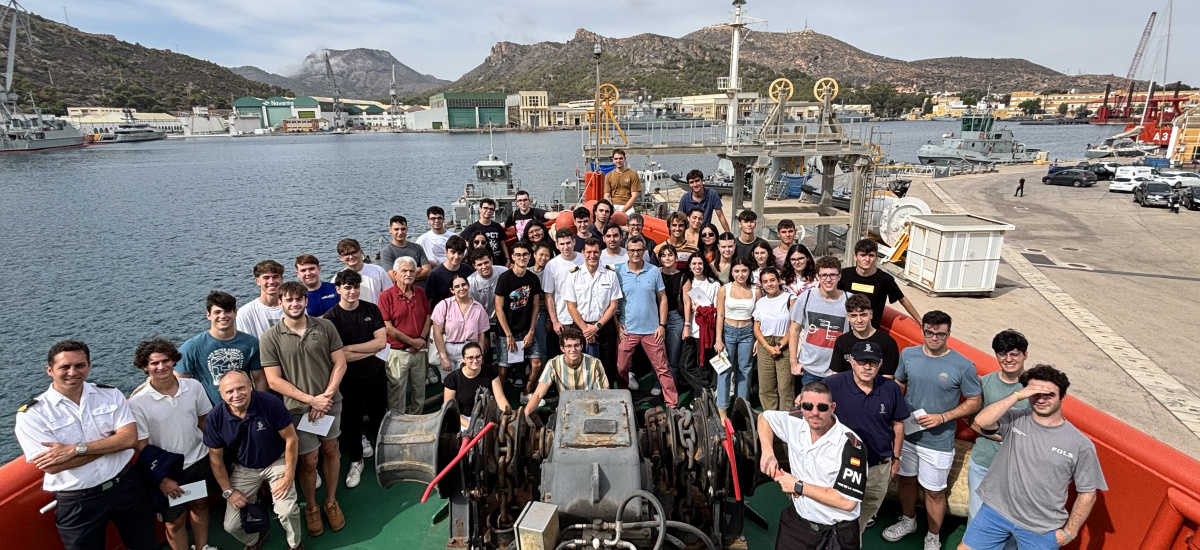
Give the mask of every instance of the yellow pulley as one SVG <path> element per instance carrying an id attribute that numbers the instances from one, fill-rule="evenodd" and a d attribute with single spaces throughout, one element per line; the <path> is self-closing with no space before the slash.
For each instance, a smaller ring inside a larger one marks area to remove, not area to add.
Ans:
<path id="1" fill-rule="evenodd" d="M 826 93 L 830 94 L 828 99 L 831 101 L 837 97 L 838 93 L 838 83 L 832 78 L 825 77 L 821 79 L 814 85 L 813 92 L 815 99 L 822 102 L 825 98 Z"/>
<path id="2" fill-rule="evenodd" d="M 794 87 L 791 81 L 785 78 L 780 78 L 773 81 L 769 88 L 769 97 L 778 104 L 787 102 L 794 95 Z"/>
<path id="3" fill-rule="evenodd" d="M 606 107 L 610 107 L 616 104 L 619 99 L 619 93 L 617 89 L 613 84 L 605 83 L 600 86 L 599 91 L 599 97 L 601 104 Z"/>
<path id="4" fill-rule="evenodd" d="M 871 144 L 871 148 L 873 153 L 873 161 L 876 163 L 883 162 L 884 158 L 881 147 L 877 144 Z"/>

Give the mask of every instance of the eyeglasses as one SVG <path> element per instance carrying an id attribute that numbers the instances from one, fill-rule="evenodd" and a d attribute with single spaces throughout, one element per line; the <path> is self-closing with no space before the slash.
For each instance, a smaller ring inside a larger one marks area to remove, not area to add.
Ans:
<path id="1" fill-rule="evenodd" d="M 949 337 L 949 332 L 935 332 L 928 330 L 923 330 L 923 333 L 926 338 L 935 339 L 945 339 Z"/>
<path id="2" fill-rule="evenodd" d="M 482 355 L 474 355 L 472 356 L 463 356 L 463 360 L 471 362 L 480 361 L 482 360 Z"/>
<path id="3" fill-rule="evenodd" d="M 480 207 L 480 210 L 495 210 L 495 207 L 485 205 Z"/>
<path id="4" fill-rule="evenodd" d="M 800 408 L 805 411 L 811 411 L 815 408 L 820 412 L 828 412 L 832 406 L 827 403 L 819 403 L 815 404 L 810 402 L 803 402 L 800 404 Z"/>
<path id="5" fill-rule="evenodd" d="M 626 250 L 627 254 L 631 257 L 640 257 L 645 251 L 645 249 L 627 248 Z"/>
<path id="6" fill-rule="evenodd" d="M 529 253 L 525 252 L 514 252 L 510 255 L 515 258 L 522 258 L 529 257 Z"/>
<path id="7" fill-rule="evenodd" d="M 798 257 L 793 257 L 788 260 L 791 262 L 806 262 L 807 260 L 805 257 L 801 256 L 796 256 Z"/>
<path id="8" fill-rule="evenodd" d="M 444 220 L 444 216 L 431 216 L 427 218 L 430 221 L 440 221 Z"/>
<path id="9" fill-rule="evenodd" d="M 827 280 L 834 279 L 840 276 L 840 273 L 822 273 L 818 274 L 818 278 Z"/>

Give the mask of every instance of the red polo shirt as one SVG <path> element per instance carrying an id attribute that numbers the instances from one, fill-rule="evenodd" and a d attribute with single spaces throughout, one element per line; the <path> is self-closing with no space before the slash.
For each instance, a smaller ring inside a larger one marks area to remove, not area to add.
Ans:
<path id="1" fill-rule="evenodd" d="M 419 338 L 427 320 L 431 314 L 430 304 L 422 288 L 411 286 L 412 296 L 408 298 L 401 293 L 399 287 L 393 286 L 384 291 L 380 296 L 378 305 L 385 321 L 389 322 L 398 330 L 411 338 Z M 387 340 L 393 349 L 412 351 L 407 345 L 400 341 L 395 339 L 389 333 Z"/>

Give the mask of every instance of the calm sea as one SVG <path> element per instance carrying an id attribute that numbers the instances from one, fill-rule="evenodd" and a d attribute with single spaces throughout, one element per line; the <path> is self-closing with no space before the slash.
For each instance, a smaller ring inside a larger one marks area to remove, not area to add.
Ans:
<path id="1" fill-rule="evenodd" d="M 132 349 L 143 339 L 159 335 L 179 343 L 207 328 L 202 300 L 212 288 L 233 293 L 242 303 L 258 295 L 250 268 L 258 261 L 275 258 L 291 270 L 292 259 L 300 253 L 313 253 L 323 261 L 327 277 L 340 267 L 334 250 L 337 240 L 353 236 L 372 254 L 391 214 L 407 216 L 412 237 L 426 230 L 424 209 L 433 203 L 447 208 L 472 176 L 471 165 L 489 154 L 487 134 L 353 134 L 344 136 L 211 138 L 97 146 L 73 151 L 0 155 L 0 259 L 10 282 L 18 286 L 0 313 L 0 381 L 0 459 L 7 461 L 20 453 L 13 434 L 13 417 L 19 404 L 45 390 L 50 381 L 44 370 L 46 351 L 53 342 L 68 338 L 83 339 L 92 349 L 91 381 L 112 384 L 128 392 L 144 379 L 132 363 Z M 542 202 L 553 199 L 560 183 L 582 167 L 578 132 L 495 134 L 495 154 L 514 163 L 515 177 Z M 1014 126 L 1014 131 L 1028 146 L 1050 150 L 1052 158 L 1080 158 L 1086 142 L 1095 143 L 1114 132 L 1112 127 L 1070 126 Z M 953 122 L 896 122 L 879 124 L 880 130 L 892 132 L 891 157 L 913 163 L 918 146 L 956 128 Z M 716 164 L 715 157 L 655 157 L 672 174 L 698 168 L 708 173 Z M 640 168 L 646 159 L 631 157 L 630 165 Z"/>

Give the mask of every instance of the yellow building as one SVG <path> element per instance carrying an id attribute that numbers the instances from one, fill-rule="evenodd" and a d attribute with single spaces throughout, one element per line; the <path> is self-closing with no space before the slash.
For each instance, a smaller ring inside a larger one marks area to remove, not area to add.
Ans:
<path id="1" fill-rule="evenodd" d="M 519 127 L 536 128 L 550 126 L 553 122 L 548 101 L 548 93 L 544 91 L 519 91 L 520 100 L 519 109 Z"/>
<path id="2" fill-rule="evenodd" d="M 726 94 L 705 94 L 707 95 L 685 96 L 678 98 L 681 107 L 681 112 L 712 120 L 723 120 L 727 118 L 729 99 Z M 748 117 L 753 113 L 760 97 L 759 92 L 742 92 L 738 94 L 739 117 Z"/>

